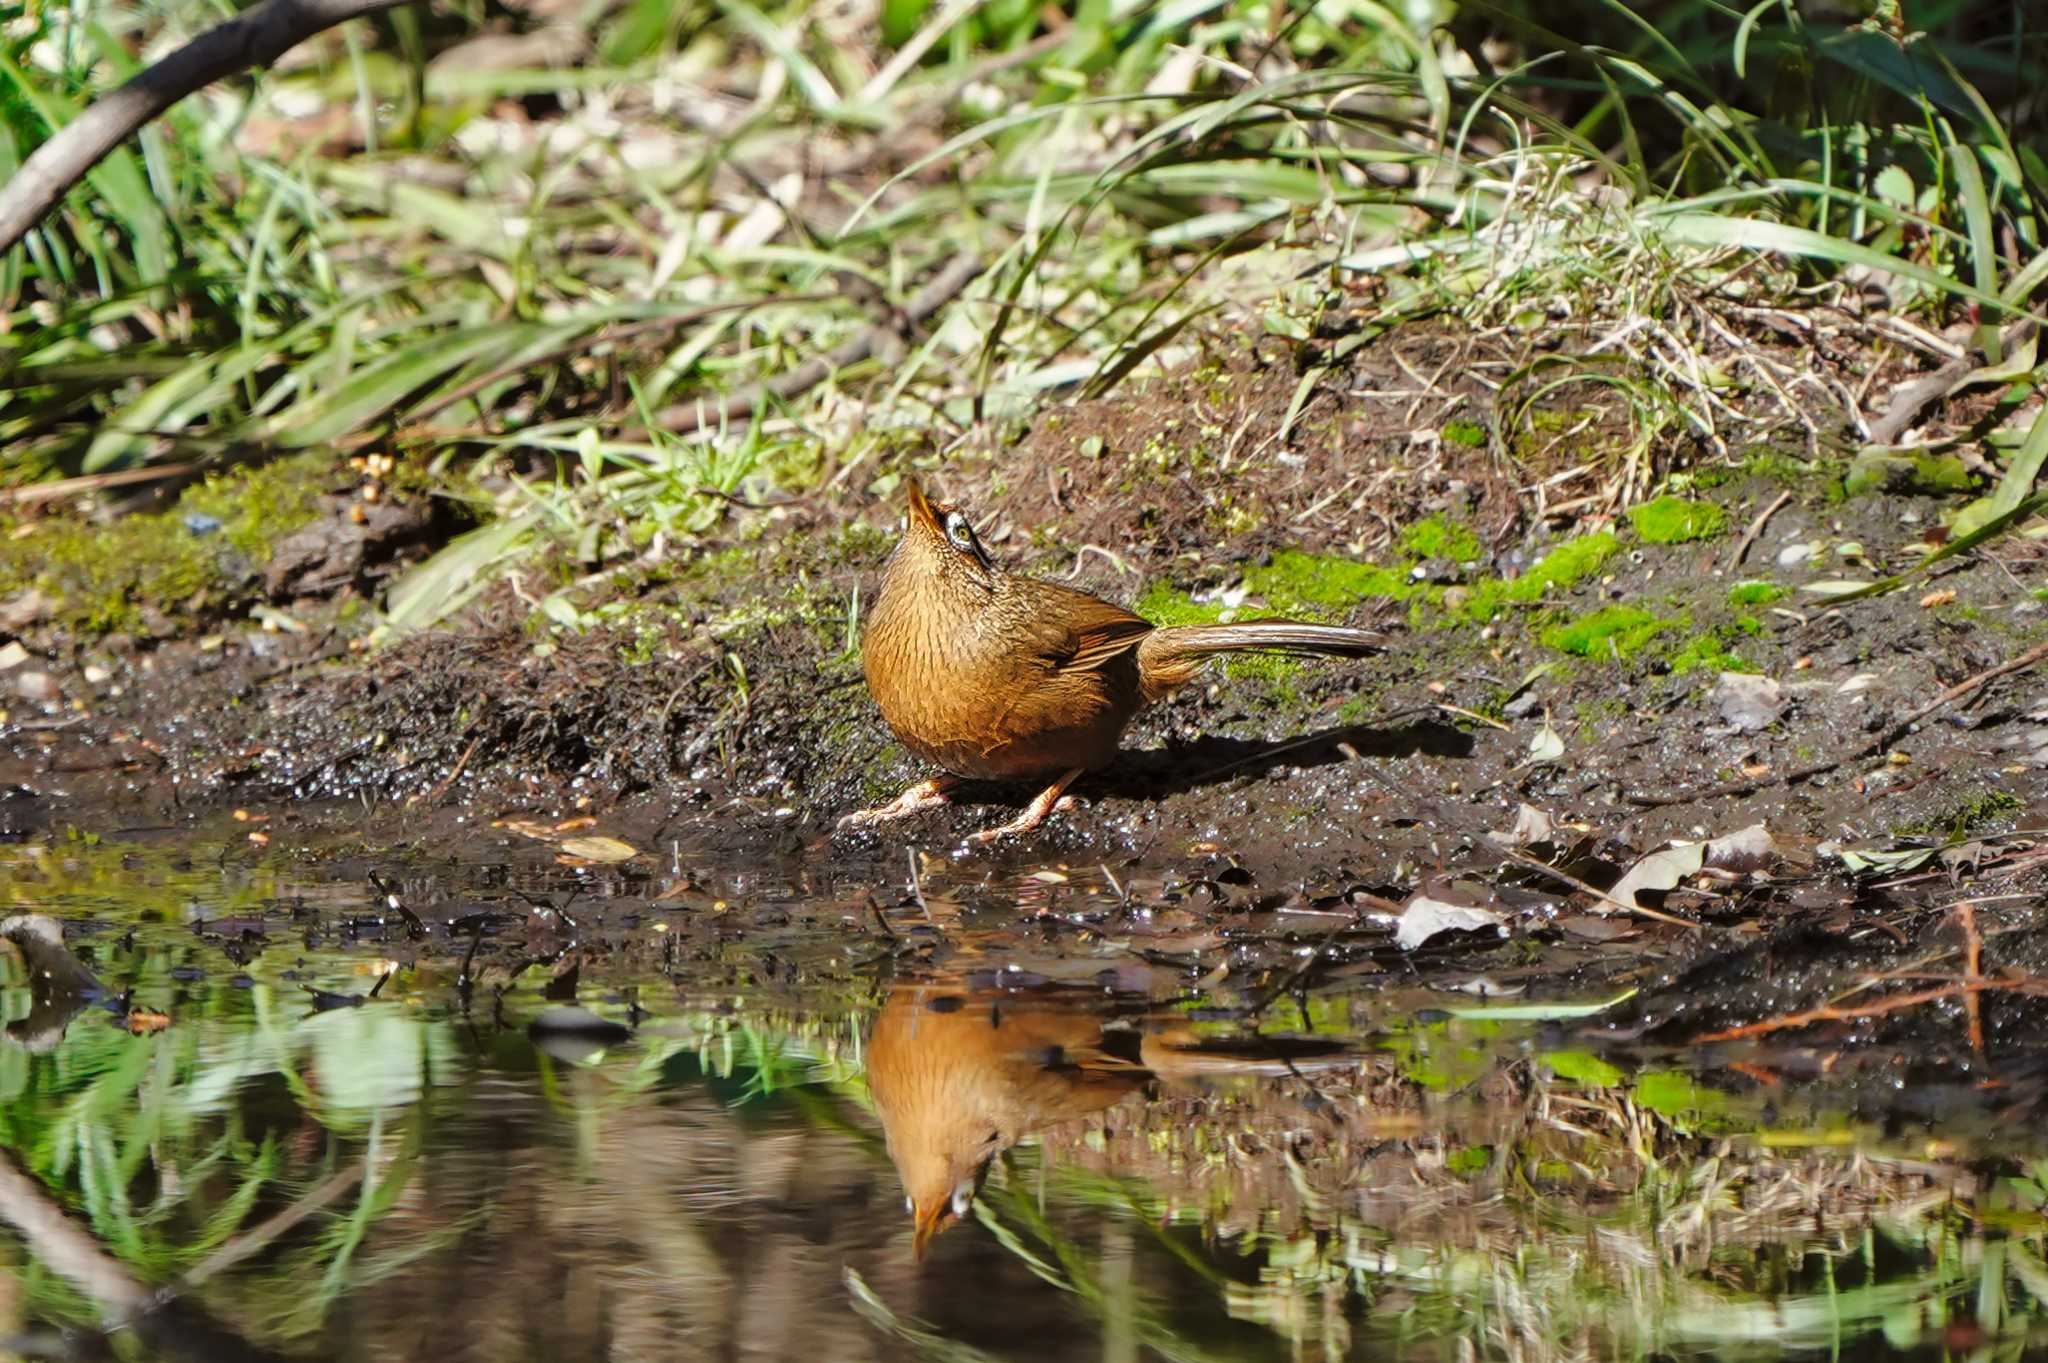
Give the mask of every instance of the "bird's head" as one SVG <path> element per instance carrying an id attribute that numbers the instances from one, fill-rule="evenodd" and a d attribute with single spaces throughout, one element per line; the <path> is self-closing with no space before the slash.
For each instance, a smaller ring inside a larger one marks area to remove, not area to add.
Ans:
<path id="1" fill-rule="evenodd" d="M 905 476 L 909 512 L 904 537 L 897 554 L 897 560 L 968 592 L 993 592 L 1000 572 L 978 537 L 968 515 L 958 507 L 929 499 L 915 477 Z"/>
<path id="2" fill-rule="evenodd" d="M 913 1254 L 919 1261 L 924 1257 L 929 1240 L 960 1221 L 970 1211 L 999 1140 L 992 1135 L 986 1148 L 975 1151 L 967 1161 L 937 1160 L 930 1169 L 917 1171 L 906 1179 L 906 1207 L 913 1219 Z"/>

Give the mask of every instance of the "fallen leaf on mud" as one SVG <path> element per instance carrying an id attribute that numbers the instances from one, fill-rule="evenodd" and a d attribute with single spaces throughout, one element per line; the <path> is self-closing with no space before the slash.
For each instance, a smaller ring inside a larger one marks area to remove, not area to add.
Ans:
<path id="1" fill-rule="evenodd" d="M 568 855 L 590 861 L 605 863 L 623 862 L 639 855 L 638 849 L 620 840 L 603 836 L 591 836 L 567 839 L 560 844 L 561 850 Z"/>
<path id="2" fill-rule="evenodd" d="M 522 819 L 507 819 L 494 822 L 493 826 L 517 833 L 540 841 L 552 841 L 555 836 L 553 830 L 542 824 L 535 821 Z"/>
<path id="3" fill-rule="evenodd" d="M 1815 581 L 1803 584 L 1800 590 L 1825 597 L 1839 596 L 1861 591 L 1873 585 L 1868 581 L 1847 579 L 1829 579 Z"/>
<path id="4" fill-rule="evenodd" d="M 1877 674 L 1865 672 L 1853 675 L 1841 684 L 1837 689 L 1837 694 L 1853 694 L 1866 689 L 1877 680 Z"/>
<path id="5" fill-rule="evenodd" d="M 1986 857 L 1991 855 L 1991 848 L 1984 841 L 1972 841 L 1944 849 L 1939 856 L 1942 864 L 1953 873 L 1966 869 L 1973 874 L 1979 871 Z"/>
<path id="6" fill-rule="evenodd" d="M 1778 720 L 1788 707 L 1789 701 L 1780 685 L 1770 678 L 1753 674 L 1723 671 L 1710 695 L 1724 719 L 1743 733 L 1759 732 Z"/>
<path id="7" fill-rule="evenodd" d="M 1558 1020 L 1592 1016 L 1627 1001 L 1638 993 L 1637 988 L 1631 988 L 1610 999 L 1589 1003 L 1570 1003 L 1548 1002 L 1524 1004 L 1487 1004 L 1465 1007 L 1450 1007 L 1442 1010 L 1457 1018 L 1511 1020 Z"/>
<path id="8" fill-rule="evenodd" d="M 597 821 L 594 817 L 585 815 L 572 817 L 555 824 L 552 830 L 558 833 L 573 831 L 594 826 Z"/>
<path id="9" fill-rule="evenodd" d="M 1397 923 L 1395 942 L 1402 950 L 1414 950 L 1438 934 L 1450 931 L 1473 931 L 1492 928 L 1501 936 L 1508 935 L 1503 916 L 1491 910 L 1448 902 L 1417 894 L 1409 900 Z"/>
<path id="10" fill-rule="evenodd" d="M 1510 829 L 1489 831 L 1486 837 L 1497 844 L 1518 847 L 1551 840 L 1554 832 L 1553 822 L 1548 814 L 1526 803 L 1520 803 L 1514 821 Z"/>
<path id="11" fill-rule="evenodd" d="M 1484 998 L 1515 998 L 1526 994 L 1527 986 L 1502 986 L 1486 976 L 1475 976 L 1463 981 L 1446 981 L 1441 985 L 1446 991 L 1470 994 Z"/>
<path id="12" fill-rule="evenodd" d="M 1723 837 L 1703 842 L 1681 843 L 1649 855 L 1636 862 L 1609 893 L 1609 897 L 1628 907 L 1649 908 L 1637 898 L 1640 891 L 1667 891 L 1675 888 L 1687 878 L 1706 869 L 1743 873 L 1763 868 L 1777 851 L 1766 825 L 1759 823 Z"/>
<path id="13" fill-rule="evenodd" d="M 1929 592 L 1920 599 L 1919 606 L 1924 609 L 1930 609 L 1951 604 L 1956 600 L 1957 594 L 1954 589 L 1941 589 Z"/>
<path id="14" fill-rule="evenodd" d="M 1929 847 L 1894 850 L 1883 850 L 1875 848 L 1846 848 L 1822 849 L 1832 851 L 1852 873 L 1879 872 L 1889 874 L 1903 873 L 1919 869 L 1937 856 L 1941 849 Z"/>
<path id="15" fill-rule="evenodd" d="M 1637 937 L 1642 932 L 1633 920 L 1580 915 L 1557 920 L 1556 926 L 1567 935 L 1581 939 L 1597 942 L 1606 942 Z"/>
<path id="16" fill-rule="evenodd" d="M 1531 742 L 1525 765 L 1555 761 L 1564 754 L 1564 743 L 1552 725 L 1549 711 L 1546 707 L 1543 725 Z"/>
<path id="17" fill-rule="evenodd" d="M 4 646 L 0 646 L 0 671 L 8 671 L 28 661 L 30 656 L 27 650 L 19 641 L 15 639 Z"/>

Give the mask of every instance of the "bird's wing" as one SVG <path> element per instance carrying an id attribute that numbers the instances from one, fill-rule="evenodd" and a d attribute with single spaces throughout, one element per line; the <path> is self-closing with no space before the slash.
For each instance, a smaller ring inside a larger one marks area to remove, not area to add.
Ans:
<path id="1" fill-rule="evenodd" d="M 1033 634 L 1033 651 L 1051 671 L 1086 671 L 1098 668 L 1134 648 L 1155 626 L 1134 613 L 1087 593 L 1055 583 L 1027 579 L 1031 608 L 1027 614 Z"/>

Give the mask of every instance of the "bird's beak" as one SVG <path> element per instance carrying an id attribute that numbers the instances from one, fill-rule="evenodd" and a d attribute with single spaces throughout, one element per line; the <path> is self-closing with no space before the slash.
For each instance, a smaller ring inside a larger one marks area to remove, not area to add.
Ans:
<path id="1" fill-rule="evenodd" d="M 919 482 L 914 476 L 905 474 L 904 482 L 908 493 L 910 515 L 913 521 L 935 536 L 944 537 L 935 509 L 926 496 Z"/>
<path id="2" fill-rule="evenodd" d="M 946 1227 L 950 1209 L 947 1200 L 941 1199 L 927 1207 L 917 1208 L 914 1213 L 913 1255 L 920 1262 L 924 1257 L 929 1240 Z"/>

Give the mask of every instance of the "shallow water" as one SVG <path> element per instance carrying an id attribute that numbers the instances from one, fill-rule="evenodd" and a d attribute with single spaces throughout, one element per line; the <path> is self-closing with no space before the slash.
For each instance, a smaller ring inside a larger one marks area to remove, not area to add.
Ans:
<path id="1" fill-rule="evenodd" d="M 1601 1032 L 1596 1006 L 1626 987 L 1623 971 L 1584 970 L 1539 1002 L 1493 1000 L 1391 967 L 1264 973 L 1188 966 L 1223 928 L 1186 909 L 1136 910 L 1143 889 L 1096 870 L 955 873 L 942 859 L 878 899 L 801 862 L 712 874 L 677 848 L 610 870 L 541 837 L 510 853 L 501 829 L 460 854 L 383 853 L 280 817 L 170 842 L 163 833 L 0 847 L 6 912 L 54 918 L 89 983 L 16 922 L 0 1054 L 1 1331 L 19 1352 L 70 1357 L 377 1359 L 1193 1359 L 1938 1356 L 2040 1344 L 2048 1289 L 2048 1137 L 1979 1120 L 1858 1121 L 1868 1104 L 1702 1070 Z M 1307 965 L 1331 915 L 1305 915 L 1296 929 L 1232 927 Z M 937 1221 L 922 1250 L 906 1191 Z"/>

